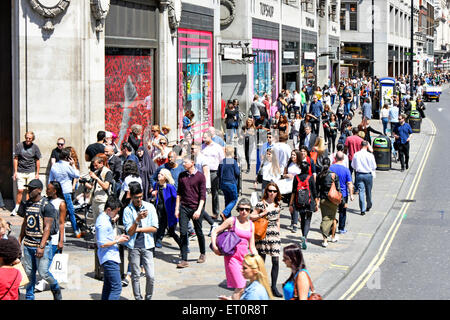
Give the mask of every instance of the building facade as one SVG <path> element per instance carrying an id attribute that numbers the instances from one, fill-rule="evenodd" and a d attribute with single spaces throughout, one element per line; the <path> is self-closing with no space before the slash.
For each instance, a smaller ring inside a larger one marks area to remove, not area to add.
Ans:
<path id="1" fill-rule="evenodd" d="M 374 73 L 379 77 L 404 75 L 409 72 L 409 53 L 411 45 L 411 23 L 415 21 L 415 17 L 411 17 L 411 1 L 397 0 L 374 0 L 374 38 L 373 42 L 375 47 L 373 60 L 372 56 L 372 8 L 371 1 L 367 0 L 362 1 L 341 0 L 340 15 L 341 40 L 342 44 L 341 51 L 341 76 L 370 76 L 373 62 Z M 425 35 L 420 43 L 415 40 L 415 46 L 418 50 L 416 54 L 421 66 L 424 61 L 432 63 L 429 53 L 428 47 L 433 44 L 433 38 Z M 427 14 L 425 19 L 419 13 L 418 22 L 424 21 L 428 23 L 433 20 L 433 16 Z M 422 0 L 414 0 L 414 6 L 419 10 Z M 428 69 L 432 64 L 427 64 Z"/>

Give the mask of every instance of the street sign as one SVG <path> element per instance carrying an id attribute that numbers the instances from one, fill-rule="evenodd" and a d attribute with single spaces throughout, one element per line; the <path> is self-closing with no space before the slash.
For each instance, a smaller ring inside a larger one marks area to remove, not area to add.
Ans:
<path id="1" fill-rule="evenodd" d="M 403 53 L 407 56 L 411 56 L 411 53 L 409 52 L 408 52 Z M 417 54 L 415 53 L 412 54 L 414 56 Z"/>
<path id="2" fill-rule="evenodd" d="M 242 58 L 242 48 L 237 48 L 225 47 L 224 50 L 224 59 L 231 60 L 241 60 Z"/>

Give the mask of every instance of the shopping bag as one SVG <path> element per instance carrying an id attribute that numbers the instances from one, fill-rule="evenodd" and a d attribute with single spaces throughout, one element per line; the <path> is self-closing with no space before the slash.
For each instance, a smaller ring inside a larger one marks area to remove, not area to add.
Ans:
<path id="1" fill-rule="evenodd" d="M 53 275 L 53 277 L 60 283 L 67 283 L 68 281 L 68 261 L 69 255 L 67 254 L 59 253 L 54 256 L 49 272 Z"/>
<path id="2" fill-rule="evenodd" d="M 21 279 L 20 287 L 22 287 L 28 284 L 29 283 L 29 279 L 27 275 L 21 262 L 13 266 L 15 269 L 19 270 L 22 276 L 22 281 Z"/>
<path id="3" fill-rule="evenodd" d="M 256 205 L 259 201 L 258 197 L 258 193 L 255 191 L 253 193 L 252 191 L 251 197 L 251 201 L 250 199 L 252 207 L 255 207 Z"/>
<path id="4" fill-rule="evenodd" d="M 294 179 L 282 179 L 276 182 L 276 183 L 282 195 L 289 194 L 292 192 L 293 180 Z"/>

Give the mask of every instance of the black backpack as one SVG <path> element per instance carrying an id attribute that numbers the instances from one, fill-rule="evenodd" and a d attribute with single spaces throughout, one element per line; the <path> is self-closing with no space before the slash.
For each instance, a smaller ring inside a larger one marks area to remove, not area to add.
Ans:
<path id="1" fill-rule="evenodd" d="M 311 176 L 310 175 L 303 181 L 300 180 L 298 175 L 296 175 L 297 183 L 298 181 L 297 187 L 296 202 L 296 206 L 299 208 L 309 208 L 311 203 L 311 194 L 309 182 Z"/>

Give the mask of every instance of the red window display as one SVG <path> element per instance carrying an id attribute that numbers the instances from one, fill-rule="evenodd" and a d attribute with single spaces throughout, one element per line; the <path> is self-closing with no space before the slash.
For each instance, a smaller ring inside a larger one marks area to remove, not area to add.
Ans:
<path id="1" fill-rule="evenodd" d="M 187 110 L 193 111 L 195 124 L 192 128 L 191 131 L 195 138 L 199 138 L 202 132 L 204 132 L 209 126 L 213 126 L 213 45 L 211 32 L 183 29 L 178 29 L 178 69 L 179 77 L 178 81 L 179 115 L 179 131 L 182 136 L 183 117 Z"/>
<path id="2" fill-rule="evenodd" d="M 105 58 L 105 130 L 115 133 L 119 138 L 115 141 L 119 147 L 128 138 L 132 124 L 141 124 L 144 132 L 146 128 L 152 124 L 153 94 L 153 70 L 154 55 L 152 49 L 129 49 L 107 48 Z"/>

